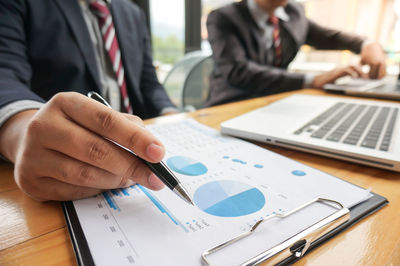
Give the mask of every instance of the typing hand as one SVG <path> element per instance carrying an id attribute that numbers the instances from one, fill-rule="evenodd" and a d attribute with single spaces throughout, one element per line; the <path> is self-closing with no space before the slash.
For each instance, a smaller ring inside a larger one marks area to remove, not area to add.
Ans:
<path id="1" fill-rule="evenodd" d="M 370 65 L 369 78 L 375 79 L 378 79 L 383 78 L 386 74 L 386 56 L 380 44 L 376 42 L 368 42 L 362 47 L 361 54 L 361 64 L 364 65 Z"/>
<path id="2" fill-rule="evenodd" d="M 157 190 L 163 188 L 163 184 L 143 163 L 126 151 L 104 138 L 104 136 L 130 149 L 143 159 L 152 162 L 158 162 L 164 157 L 164 147 L 151 133 L 144 128 L 142 120 L 134 116 L 121 114 L 97 102 L 77 93 L 60 93 L 55 96 L 44 106 L 39 110 L 33 110 L 22 112 L 13 117 L 1 128 L 0 135 L 1 152 L 15 163 L 15 179 L 17 184 L 25 193 L 38 200 L 72 200 L 91 196 L 99 193 L 103 190 L 128 186 L 139 183 L 151 189 Z M 21 132 L 11 136 L 14 132 Z"/>
<path id="3" fill-rule="evenodd" d="M 332 83 L 337 79 L 346 76 L 351 76 L 355 78 L 368 78 L 367 74 L 363 72 L 360 66 L 347 66 L 349 67 L 337 68 L 328 72 L 320 74 L 314 77 L 312 84 L 311 83 L 312 88 L 316 88 L 321 89 L 325 84 Z"/>

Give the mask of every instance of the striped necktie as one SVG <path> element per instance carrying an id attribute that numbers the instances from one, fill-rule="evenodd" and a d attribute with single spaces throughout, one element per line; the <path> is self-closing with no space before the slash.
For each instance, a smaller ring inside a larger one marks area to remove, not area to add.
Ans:
<path id="1" fill-rule="evenodd" d="M 97 17 L 104 42 L 104 46 L 108 54 L 112 64 L 114 71 L 116 75 L 118 85 L 120 89 L 123 105 L 125 109 L 128 113 L 132 114 L 132 109 L 127 91 L 125 76 L 119 46 L 118 40 L 116 34 L 115 29 L 110 11 L 107 5 L 104 1 L 99 0 L 94 2 L 90 3 L 90 8 Z"/>
<path id="2" fill-rule="evenodd" d="M 275 52 L 274 65 L 275 66 L 281 66 L 282 62 L 282 55 L 281 44 L 279 26 L 279 18 L 275 16 L 272 16 L 268 18 L 268 23 L 273 26 L 273 44 Z"/>

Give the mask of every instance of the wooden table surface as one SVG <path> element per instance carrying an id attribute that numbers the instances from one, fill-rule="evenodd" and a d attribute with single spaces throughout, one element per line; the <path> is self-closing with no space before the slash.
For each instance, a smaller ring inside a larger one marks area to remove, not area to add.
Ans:
<path id="1" fill-rule="evenodd" d="M 393 172 L 291 150 L 265 145 L 261 145 L 267 148 L 308 165 L 342 178 L 365 188 L 371 187 L 374 192 L 384 196 L 390 201 L 389 205 L 333 238 L 321 246 L 312 251 L 299 261 L 296 265 L 400 265 L 400 173 Z M 19 190 L 13 179 L 13 165 L 0 162 L 0 265 L 76 265 L 76 261 L 60 203 L 56 202 L 39 203 L 31 199 Z M 265 105 L 293 93 L 286 93 L 200 110 L 187 114 L 181 114 L 149 120 L 148 123 L 157 123 L 161 121 L 181 119 L 187 117 L 192 117 L 204 124 L 218 129 L 221 122 L 245 112 Z M 303 90 L 299 93 L 314 94 L 325 94 L 315 90 Z"/>

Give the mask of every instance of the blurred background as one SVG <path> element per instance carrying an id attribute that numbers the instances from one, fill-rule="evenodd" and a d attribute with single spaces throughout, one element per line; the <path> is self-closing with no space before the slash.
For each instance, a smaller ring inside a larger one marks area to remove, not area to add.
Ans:
<path id="1" fill-rule="evenodd" d="M 235 1 L 228 0 L 133 0 L 143 8 L 148 18 L 148 22 L 152 40 L 154 61 L 160 82 L 165 82 L 168 75 L 175 64 L 184 58 L 187 53 L 200 50 L 204 54 L 211 54 L 211 49 L 207 39 L 206 19 L 208 15 L 212 10 Z M 400 50 L 400 0 L 302 0 L 301 2 L 304 6 L 308 17 L 322 25 L 329 27 L 356 33 L 378 41 L 382 44 L 387 53 L 388 62 L 388 75 L 395 75 L 399 74 Z M 318 51 L 307 46 L 303 46 L 295 59 L 289 67 L 289 71 L 304 72 L 312 72 L 327 71 L 341 65 L 355 64 L 359 63 L 359 57 L 347 51 Z M 174 91 L 183 90 L 177 86 L 180 81 L 176 81 L 174 85 L 166 86 L 170 96 L 174 97 Z M 182 65 L 181 75 L 188 75 L 183 73 L 186 66 Z"/>
<path id="2" fill-rule="evenodd" d="M 207 38 L 206 20 L 209 13 L 214 9 L 232 2 L 232 0 L 143 0 L 137 2 L 147 11 L 149 18 L 153 47 L 154 57 L 161 82 L 174 63 L 183 58 L 184 53 L 200 49 L 207 53 L 211 53 Z M 302 1 L 308 17 L 323 25 L 356 33 L 378 41 L 383 45 L 388 54 L 389 73 L 394 74 L 398 72 L 397 64 L 400 60 L 400 23 L 399 19 L 400 9 L 400 0 L 308 0 Z M 295 71 L 308 71 L 329 70 L 335 66 L 358 62 L 358 57 L 348 52 L 316 51 L 305 45 L 289 69 Z"/>

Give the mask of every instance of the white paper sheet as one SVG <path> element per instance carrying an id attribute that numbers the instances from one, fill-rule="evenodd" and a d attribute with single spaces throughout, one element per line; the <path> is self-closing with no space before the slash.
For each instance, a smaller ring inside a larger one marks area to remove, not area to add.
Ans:
<path id="1" fill-rule="evenodd" d="M 166 145 L 166 155 L 164 161 L 175 173 L 184 185 L 194 197 L 196 207 L 187 204 L 166 188 L 158 192 L 151 191 L 140 186 L 114 190 L 102 194 L 95 197 L 73 202 L 94 260 L 97 265 L 201 265 L 200 255 L 205 250 L 249 229 L 257 220 L 277 212 L 286 212 L 317 197 L 321 197 L 337 200 L 348 208 L 366 199 L 370 196 L 369 191 L 247 142 L 226 136 L 191 119 L 183 121 L 151 126 L 147 127 Z M 220 252 L 211 258 L 216 265 L 228 265 L 237 264 L 287 239 L 335 211 L 334 208 L 321 204 L 316 204 L 283 220 L 274 219 L 263 224 L 251 238 L 242 241 L 233 247 Z"/>

